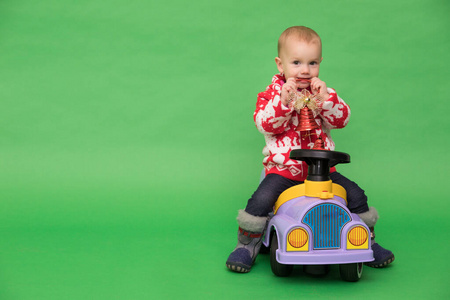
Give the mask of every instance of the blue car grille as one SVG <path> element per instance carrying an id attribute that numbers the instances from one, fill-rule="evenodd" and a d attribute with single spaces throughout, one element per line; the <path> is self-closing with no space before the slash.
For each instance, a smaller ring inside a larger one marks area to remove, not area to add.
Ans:
<path id="1" fill-rule="evenodd" d="M 341 230 L 345 224 L 351 220 L 351 218 L 345 210 L 337 205 L 328 203 L 318 205 L 309 210 L 303 218 L 302 222 L 309 226 L 312 232 L 314 244 L 313 249 L 321 249 L 340 248 L 341 234 Z"/>

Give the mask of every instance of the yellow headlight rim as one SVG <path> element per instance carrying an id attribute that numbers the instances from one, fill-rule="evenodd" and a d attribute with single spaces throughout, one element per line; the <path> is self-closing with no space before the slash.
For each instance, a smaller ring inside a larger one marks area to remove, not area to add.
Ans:
<path id="1" fill-rule="evenodd" d="M 356 226 L 349 231 L 348 235 L 348 239 L 350 243 L 354 246 L 360 246 L 364 244 L 367 240 L 368 238 L 368 234 L 367 229 L 362 226 Z"/>
<path id="2" fill-rule="evenodd" d="M 292 230 L 291 230 L 288 235 L 288 242 L 292 247 L 296 248 L 300 248 L 304 246 L 308 241 L 308 236 L 307 231 L 301 228 L 296 228 Z"/>

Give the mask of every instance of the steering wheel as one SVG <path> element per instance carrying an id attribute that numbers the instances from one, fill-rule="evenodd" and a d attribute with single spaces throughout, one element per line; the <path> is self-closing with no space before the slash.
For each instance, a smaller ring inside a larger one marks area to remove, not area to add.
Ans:
<path id="1" fill-rule="evenodd" d="M 304 149 L 296 149 L 290 151 L 290 158 L 296 160 L 305 161 L 308 165 L 308 173 L 307 180 L 314 181 L 326 181 L 330 180 L 329 175 L 329 169 L 334 166 L 340 163 L 350 163 L 350 155 L 346 153 L 342 152 L 332 151 L 326 150 Z"/>

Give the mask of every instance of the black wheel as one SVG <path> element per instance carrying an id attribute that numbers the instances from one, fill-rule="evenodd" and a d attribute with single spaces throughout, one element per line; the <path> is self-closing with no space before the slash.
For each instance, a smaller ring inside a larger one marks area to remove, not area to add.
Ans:
<path id="1" fill-rule="evenodd" d="M 292 272 L 293 268 L 293 265 L 286 265 L 278 263 L 276 259 L 276 252 L 278 248 L 278 240 L 277 235 L 278 234 L 274 233 L 271 240 L 270 249 L 270 261 L 272 272 L 277 276 L 281 277 L 285 277 L 289 276 Z"/>
<path id="2" fill-rule="evenodd" d="M 361 277 L 363 269 L 363 263 L 352 263 L 350 264 L 343 264 L 339 265 L 340 273 L 342 279 L 346 281 L 354 282 L 358 281 Z"/>
<path id="3" fill-rule="evenodd" d="M 265 246 L 266 245 L 262 244 L 260 249 L 259 254 L 269 254 L 270 252 L 270 248 Z"/>

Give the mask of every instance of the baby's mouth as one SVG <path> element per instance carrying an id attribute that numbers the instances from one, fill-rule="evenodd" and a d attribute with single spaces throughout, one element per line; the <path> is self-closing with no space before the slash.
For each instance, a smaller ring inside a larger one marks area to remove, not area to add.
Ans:
<path id="1" fill-rule="evenodd" d="M 297 83 L 298 82 L 309 83 L 312 81 L 310 79 L 306 78 L 296 78 Z"/>

